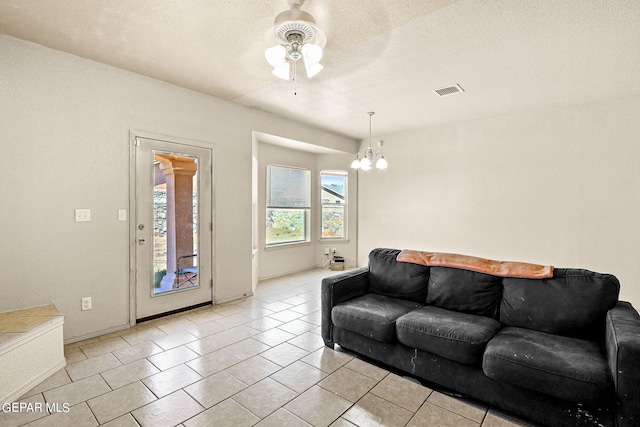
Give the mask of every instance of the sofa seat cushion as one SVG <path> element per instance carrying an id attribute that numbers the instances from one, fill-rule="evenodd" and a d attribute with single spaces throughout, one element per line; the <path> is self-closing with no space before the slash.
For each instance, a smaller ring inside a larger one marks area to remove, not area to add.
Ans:
<path id="1" fill-rule="evenodd" d="M 423 305 L 412 301 L 393 298 L 377 294 L 370 293 L 363 296 L 345 302 L 333 307 L 331 314 L 332 322 L 339 327 L 379 341 L 390 342 L 395 341 L 396 320 L 407 313 Z"/>
<path id="2" fill-rule="evenodd" d="M 490 378 L 578 403 L 585 403 L 599 407 L 610 402 L 613 391 L 612 381 L 605 354 L 599 345 L 591 341 L 555 335 L 537 331 L 513 327 L 507 327 L 502 330 L 488 343 L 483 360 L 483 372 Z"/>
<path id="3" fill-rule="evenodd" d="M 435 354 L 468 365 L 480 365 L 482 361 L 482 354 L 487 342 L 500 329 L 500 324 L 497 320 L 487 317 L 457 312 L 431 306 L 426 306 L 409 313 L 398 319 L 396 327 L 399 341 L 407 346 Z"/>

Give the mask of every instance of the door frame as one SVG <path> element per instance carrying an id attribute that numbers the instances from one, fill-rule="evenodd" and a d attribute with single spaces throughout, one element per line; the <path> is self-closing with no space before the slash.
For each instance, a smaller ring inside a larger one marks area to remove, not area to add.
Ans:
<path id="1" fill-rule="evenodd" d="M 211 302 L 214 303 L 216 277 L 215 276 L 216 269 L 215 264 L 216 260 L 215 251 L 215 173 L 215 144 L 142 131 L 130 130 L 129 135 L 129 181 L 130 185 L 129 192 L 129 282 L 129 322 L 130 328 L 137 323 L 137 281 L 136 277 L 137 269 L 137 180 L 136 153 L 136 138 L 142 138 L 212 150 L 211 151 L 211 216 L 211 260 L 210 264 L 211 290 Z"/>

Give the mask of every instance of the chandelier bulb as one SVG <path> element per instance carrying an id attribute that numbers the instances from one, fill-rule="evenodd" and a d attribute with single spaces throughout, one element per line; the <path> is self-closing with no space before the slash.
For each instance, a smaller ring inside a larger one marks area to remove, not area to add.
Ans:
<path id="1" fill-rule="evenodd" d="M 360 167 L 360 162 L 357 155 L 356 156 L 356 157 L 351 164 L 351 168 L 354 169 L 359 169 Z"/>

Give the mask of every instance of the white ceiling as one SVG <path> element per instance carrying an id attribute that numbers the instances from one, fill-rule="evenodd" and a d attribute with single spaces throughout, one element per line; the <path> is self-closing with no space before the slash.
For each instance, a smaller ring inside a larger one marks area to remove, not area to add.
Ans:
<path id="1" fill-rule="evenodd" d="M 300 79 L 295 96 L 293 83 L 275 78 L 264 58 L 264 49 L 272 45 L 270 31 L 274 16 L 288 8 L 288 0 L 233 1 L 229 0 L 0 0 L 0 32 L 207 94 L 357 138 L 368 136 L 368 111 L 374 111 L 373 134 L 380 135 L 573 103 L 640 94 L 640 0 L 308 0 L 303 9 L 312 14 L 328 38 L 322 63 L 326 68 L 312 80 Z M 458 83 L 466 92 L 440 98 L 432 90 Z"/>

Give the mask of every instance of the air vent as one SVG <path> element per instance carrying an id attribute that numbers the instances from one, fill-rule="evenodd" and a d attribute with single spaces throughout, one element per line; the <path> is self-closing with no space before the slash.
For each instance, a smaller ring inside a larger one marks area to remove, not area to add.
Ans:
<path id="1" fill-rule="evenodd" d="M 456 85 L 445 87 L 438 89 L 434 90 L 434 92 L 440 96 L 444 96 L 453 94 L 458 93 L 464 92 L 464 91 L 457 83 Z"/>

